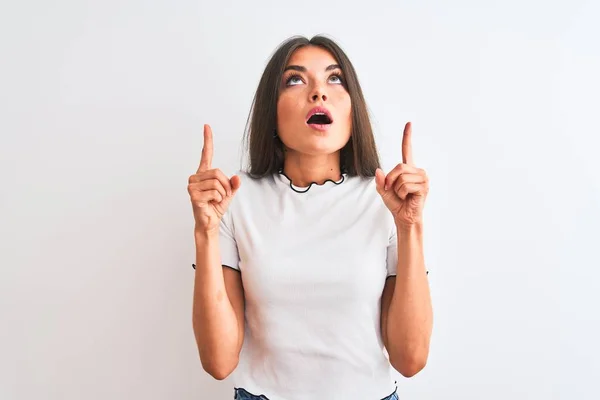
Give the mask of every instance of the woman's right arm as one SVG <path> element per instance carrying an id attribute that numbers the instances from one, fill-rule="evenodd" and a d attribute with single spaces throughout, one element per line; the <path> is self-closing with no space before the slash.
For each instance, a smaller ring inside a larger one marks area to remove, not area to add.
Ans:
<path id="1" fill-rule="evenodd" d="M 193 308 L 193 327 L 202 365 L 205 371 L 216 379 L 224 379 L 237 367 L 244 334 L 244 296 L 240 272 L 227 267 L 222 267 L 220 259 L 218 230 L 215 234 L 195 231 L 196 261 Z"/>
<path id="2" fill-rule="evenodd" d="M 218 380 L 226 378 L 237 366 L 244 335 L 244 297 L 240 272 L 221 266 L 219 243 L 220 222 L 226 212 L 233 197 L 241 185 L 241 179 L 236 175 L 230 179 L 218 169 L 212 169 L 213 144 L 210 126 L 204 125 L 204 142 L 200 164 L 196 173 L 189 178 L 188 191 L 190 195 L 195 221 L 194 231 L 196 250 L 196 260 L 193 302 L 193 328 L 202 365 L 205 371 Z"/>

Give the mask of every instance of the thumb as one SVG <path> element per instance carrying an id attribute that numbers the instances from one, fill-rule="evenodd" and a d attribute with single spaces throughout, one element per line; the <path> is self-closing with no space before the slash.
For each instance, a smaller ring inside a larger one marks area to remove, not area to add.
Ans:
<path id="1" fill-rule="evenodd" d="M 230 180 L 230 183 L 232 187 L 232 195 L 236 195 L 235 194 L 240 187 L 241 185 L 241 180 L 239 176 L 235 175 L 233 175 Z"/>
<path id="2" fill-rule="evenodd" d="M 386 176 L 382 169 L 378 168 L 377 167 L 375 174 L 375 180 L 377 192 L 381 195 L 383 195 L 384 191 L 384 187 L 385 181 Z"/>

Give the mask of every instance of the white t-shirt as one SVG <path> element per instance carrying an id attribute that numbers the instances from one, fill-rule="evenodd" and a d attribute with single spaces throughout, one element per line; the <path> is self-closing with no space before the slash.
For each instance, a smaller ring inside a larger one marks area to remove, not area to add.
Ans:
<path id="1" fill-rule="evenodd" d="M 280 173 L 260 179 L 253 179 L 244 172 L 239 172 L 242 183 L 221 223 L 219 244 L 222 264 L 240 271 L 245 293 L 245 336 L 238 366 L 232 375 L 235 388 L 242 388 L 255 395 L 264 395 L 270 400 L 298 400 L 343 399 L 380 400 L 395 391 L 395 384 L 381 338 L 380 319 L 380 301 L 386 277 L 396 274 L 397 256 L 396 231 L 392 216 L 376 190 L 374 178 L 351 177 L 345 174 L 339 182 L 328 181 L 321 185 L 313 184 L 307 188 L 293 187 L 287 176 Z"/>

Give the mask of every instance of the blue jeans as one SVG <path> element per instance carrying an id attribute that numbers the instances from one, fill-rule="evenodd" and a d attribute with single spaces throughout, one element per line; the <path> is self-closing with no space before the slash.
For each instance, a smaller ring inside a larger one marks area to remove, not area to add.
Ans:
<path id="1" fill-rule="evenodd" d="M 234 391 L 234 400 L 270 400 L 264 395 L 254 395 L 248 392 L 242 388 L 236 388 Z M 392 394 L 380 400 L 399 400 L 398 394 L 395 390 Z"/>

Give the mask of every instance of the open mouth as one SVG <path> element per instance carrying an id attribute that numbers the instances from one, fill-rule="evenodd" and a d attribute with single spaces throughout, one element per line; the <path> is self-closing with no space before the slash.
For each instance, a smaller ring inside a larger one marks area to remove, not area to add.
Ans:
<path id="1" fill-rule="evenodd" d="M 326 114 L 324 113 L 319 112 L 315 113 L 308 119 L 307 124 L 325 125 L 329 125 L 333 122 L 330 117 Z"/>

